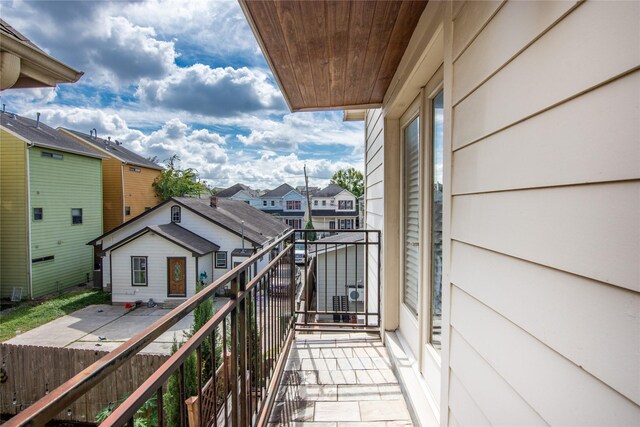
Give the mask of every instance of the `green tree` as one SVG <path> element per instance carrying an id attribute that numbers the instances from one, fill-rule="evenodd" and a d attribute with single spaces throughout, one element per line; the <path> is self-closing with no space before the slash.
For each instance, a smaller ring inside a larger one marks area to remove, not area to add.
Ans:
<path id="1" fill-rule="evenodd" d="M 153 186 L 155 192 L 163 201 L 172 197 L 193 196 L 197 196 L 204 193 L 209 193 L 208 187 L 202 183 L 197 182 L 198 174 L 196 170 L 191 168 L 181 169 L 176 165 L 179 160 L 176 154 L 167 161 L 169 167 L 162 171 L 159 177 L 154 181 Z"/>
<path id="2" fill-rule="evenodd" d="M 336 184 L 348 190 L 352 193 L 357 197 L 360 197 L 364 192 L 364 180 L 362 172 L 359 171 L 354 168 L 349 168 L 347 169 L 343 169 L 336 171 L 331 179 L 331 183 Z"/>

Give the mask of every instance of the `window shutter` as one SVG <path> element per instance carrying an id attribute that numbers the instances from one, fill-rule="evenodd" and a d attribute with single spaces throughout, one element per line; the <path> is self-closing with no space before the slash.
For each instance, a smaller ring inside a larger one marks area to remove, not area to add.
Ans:
<path id="1" fill-rule="evenodd" d="M 415 118 L 404 130 L 403 140 L 404 152 L 404 187 L 403 198 L 404 205 L 403 226 L 404 234 L 403 238 L 404 266 L 403 301 L 412 312 L 417 315 L 419 274 L 419 238 L 420 234 L 419 219 L 420 182 L 419 169 L 420 150 L 419 133 L 419 119 Z"/>

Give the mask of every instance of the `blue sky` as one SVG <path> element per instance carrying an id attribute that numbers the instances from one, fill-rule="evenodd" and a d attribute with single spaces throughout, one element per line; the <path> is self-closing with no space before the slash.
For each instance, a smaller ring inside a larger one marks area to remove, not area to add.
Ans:
<path id="1" fill-rule="evenodd" d="M 161 161 L 176 153 L 181 159 L 181 166 L 195 168 L 209 185 L 223 187 L 242 182 L 261 189 L 274 187 L 286 181 L 293 185 L 303 185 L 302 165 L 307 164 L 311 185 L 325 185 L 336 170 L 347 167 L 363 168 L 363 123 L 342 122 L 342 112 L 290 113 L 236 0 L 112 2 L 102 1 L 0 1 L 0 15 L 9 23 L 50 54 L 86 74 L 78 83 L 51 89 L 11 90 L 2 92 L 1 97 L 8 110 L 30 117 L 41 111 L 43 122 L 55 127 L 62 126 L 89 133 L 89 129 L 96 128 L 99 136 L 117 139 L 127 147 L 146 156 L 157 156 Z"/>

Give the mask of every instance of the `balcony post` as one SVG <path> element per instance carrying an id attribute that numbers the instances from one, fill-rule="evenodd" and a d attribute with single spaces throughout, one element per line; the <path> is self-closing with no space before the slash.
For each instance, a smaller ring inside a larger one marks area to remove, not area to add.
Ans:
<path id="1" fill-rule="evenodd" d="M 247 375 L 247 330 L 246 313 L 247 297 L 241 299 L 238 305 L 238 311 L 237 313 L 239 326 L 238 335 L 238 342 L 240 346 L 239 350 L 240 390 L 240 426 L 247 426 L 247 396 L 248 394 L 246 377 Z M 246 270 L 239 273 L 238 280 L 238 297 L 246 292 Z"/>
<path id="2" fill-rule="evenodd" d="M 231 408 L 231 423 L 232 427 L 238 427 L 239 416 L 238 411 L 239 404 L 238 399 L 239 396 L 238 391 L 238 306 L 236 305 L 233 309 L 230 316 L 231 320 L 231 335 L 230 382 L 232 403 Z M 239 277 L 237 277 L 231 281 L 231 299 L 237 299 L 239 286 L 238 285 Z"/>
<path id="3" fill-rule="evenodd" d="M 297 288 L 296 277 L 295 250 L 296 233 L 291 235 L 290 258 L 290 282 L 289 287 L 290 309 L 291 316 L 294 320 L 291 326 L 295 335 L 295 322 L 296 318 L 295 314 L 296 286 Z"/>

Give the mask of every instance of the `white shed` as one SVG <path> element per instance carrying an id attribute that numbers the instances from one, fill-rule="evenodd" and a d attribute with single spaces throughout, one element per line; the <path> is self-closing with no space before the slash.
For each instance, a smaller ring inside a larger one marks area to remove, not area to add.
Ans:
<path id="1" fill-rule="evenodd" d="M 364 241 L 364 233 L 342 233 L 311 242 L 312 250 L 309 255 L 315 256 L 316 298 L 317 311 L 337 311 L 364 312 L 365 292 L 364 285 L 365 281 L 364 262 L 365 246 L 357 244 Z M 318 321 L 349 322 L 353 320 L 347 315 L 337 315 L 318 315 Z"/>

